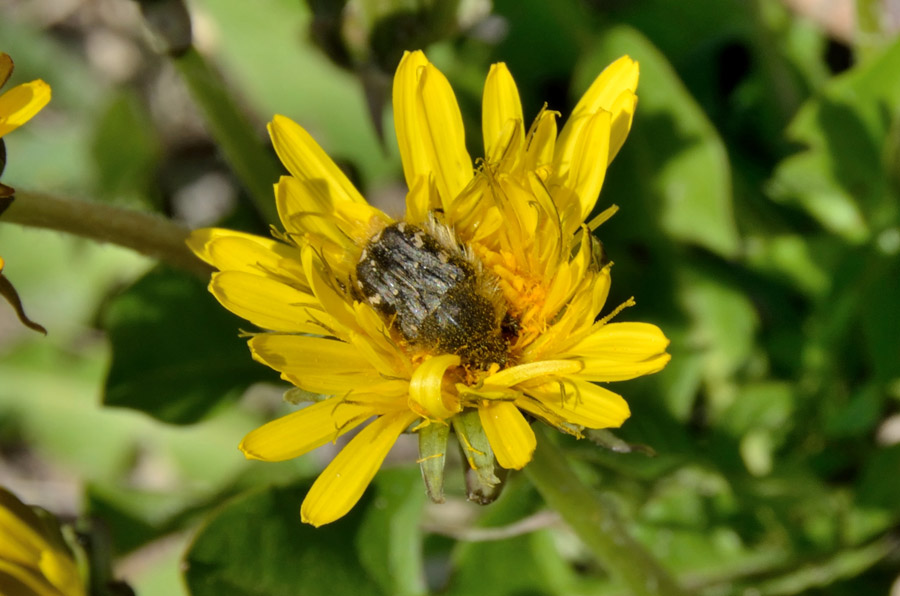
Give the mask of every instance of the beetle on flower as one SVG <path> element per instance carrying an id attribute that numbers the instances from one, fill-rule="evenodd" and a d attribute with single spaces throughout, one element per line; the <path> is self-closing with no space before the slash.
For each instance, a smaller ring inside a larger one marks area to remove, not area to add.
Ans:
<path id="1" fill-rule="evenodd" d="M 578 437 L 584 429 L 619 427 L 631 413 L 623 397 L 598 384 L 659 372 L 669 360 L 668 341 L 658 327 L 646 323 L 609 322 L 628 302 L 599 319 L 609 291 L 611 264 L 602 262 L 593 232 L 616 208 L 609 208 L 586 224 L 598 198 L 607 168 L 628 135 L 636 103 L 638 65 L 626 55 L 599 74 L 558 133 L 556 112 L 544 108 L 527 130 L 516 86 L 505 64 L 494 64 L 486 80 L 483 102 L 484 160 L 476 167 L 466 149 L 461 113 L 447 79 L 420 51 L 404 54 L 394 78 L 394 119 L 408 191 L 404 218 L 396 220 L 368 203 L 303 127 L 280 115 L 268 127 L 275 149 L 290 173 L 276 184 L 276 202 L 284 231 L 272 239 L 221 229 L 198 229 L 188 241 L 192 249 L 215 269 L 209 289 L 226 308 L 263 329 L 248 341 L 254 358 L 273 368 L 307 395 L 317 396 L 312 404 L 249 432 L 239 447 L 250 458 L 274 462 L 300 456 L 368 422 L 320 474 L 301 506 L 302 520 L 317 526 L 339 519 L 358 501 L 398 436 L 408 429 L 419 434 L 420 460 L 429 496 L 440 502 L 447 435 L 454 429 L 471 470 L 470 498 L 489 502 L 502 469 L 522 469 L 531 459 L 536 443 L 529 419 L 537 419 Z"/>

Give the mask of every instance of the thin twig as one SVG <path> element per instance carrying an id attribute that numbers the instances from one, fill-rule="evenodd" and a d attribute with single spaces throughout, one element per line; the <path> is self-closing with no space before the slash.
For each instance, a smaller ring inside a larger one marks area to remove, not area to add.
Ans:
<path id="1" fill-rule="evenodd" d="M 556 512 L 545 510 L 504 526 L 483 528 L 479 527 L 460 527 L 445 525 L 439 523 L 425 524 L 423 528 L 426 532 L 450 537 L 463 542 L 485 542 L 502 540 L 530 533 L 557 525 L 562 520 Z"/>

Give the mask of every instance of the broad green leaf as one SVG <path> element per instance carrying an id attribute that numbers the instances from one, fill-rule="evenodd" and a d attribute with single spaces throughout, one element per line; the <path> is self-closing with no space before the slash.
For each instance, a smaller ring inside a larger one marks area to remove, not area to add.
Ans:
<path id="1" fill-rule="evenodd" d="M 872 268 L 878 270 L 878 275 L 872 279 L 861 302 L 866 305 L 861 310 L 862 324 L 870 360 L 880 380 L 887 381 L 900 376 L 900 318 L 888 313 L 895 313 L 900 303 L 900 261 L 895 254 L 893 257 L 880 256 L 872 261 Z"/>
<path id="2" fill-rule="evenodd" d="M 776 170 L 768 190 L 775 199 L 799 205 L 829 230 L 850 241 L 866 240 L 874 230 L 887 223 L 885 219 L 895 216 L 895 207 L 883 161 L 889 128 L 900 103 L 900 42 L 898 40 L 879 57 L 866 62 L 831 81 L 821 95 L 805 102 L 787 131 L 790 139 L 804 146 L 804 150 L 783 160 Z M 888 164 L 894 170 L 897 164 Z"/>
<path id="3" fill-rule="evenodd" d="M 640 80 L 637 92 L 639 100 L 633 127 L 620 155 L 610 167 L 626 169 L 616 173 L 618 182 L 614 196 L 601 194 L 601 207 L 614 199 L 624 210 L 645 208 L 643 217 L 652 217 L 669 237 L 678 241 L 698 245 L 724 256 L 734 256 L 738 247 L 738 236 L 732 212 L 731 172 L 725 148 L 718 134 L 663 55 L 637 31 L 625 26 L 616 26 L 598 37 L 598 43 L 578 63 L 576 82 L 577 96 L 610 62 L 627 53 L 640 63 Z M 641 203 L 634 202 L 638 195 Z"/>
<path id="4" fill-rule="evenodd" d="M 895 516 L 900 515 L 900 501 L 897 497 L 900 492 L 900 447 L 900 443 L 872 451 L 864 467 L 857 487 L 859 502 L 863 505 L 891 510 Z"/>
<path id="5" fill-rule="evenodd" d="M 879 423 L 881 414 L 884 409 L 886 396 L 881 386 L 874 383 L 868 383 L 856 388 L 851 395 L 847 396 L 837 392 L 828 394 L 832 403 L 826 404 L 831 407 L 825 420 L 824 432 L 826 437 L 833 439 L 864 436 L 870 433 Z M 835 393 L 844 399 L 838 400 Z"/>
<path id="6" fill-rule="evenodd" d="M 227 503 L 209 519 L 185 556 L 185 580 L 193 596 L 328 596 L 339 594 L 366 596 L 424 593 L 420 572 L 418 526 L 423 500 L 418 469 L 382 471 L 364 497 L 346 517 L 318 529 L 300 522 L 299 507 L 308 489 L 309 483 L 253 491 Z"/>
<path id="7" fill-rule="evenodd" d="M 219 306 L 208 293 L 203 282 L 185 273 L 156 268 L 114 299 L 105 311 L 103 322 L 112 343 L 113 354 L 104 397 L 105 405 L 134 408 L 166 422 L 180 424 L 196 422 L 225 400 L 237 397 L 248 385 L 261 380 L 274 380 L 275 375 L 252 360 L 244 340 L 238 337 L 242 322 Z"/>

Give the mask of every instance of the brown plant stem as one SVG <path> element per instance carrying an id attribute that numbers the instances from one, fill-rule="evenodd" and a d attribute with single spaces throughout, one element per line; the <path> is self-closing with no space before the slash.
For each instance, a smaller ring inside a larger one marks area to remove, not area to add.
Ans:
<path id="1" fill-rule="evenodd" d="M 187 227 L 159 216 L 93 202 L 60 198 L 49 194 L 17 191 L 15 201 L 3 212 L 0 223 L 16 223 L 24 226 L 56 230 L 97 241 L 119 245 L 164 262 L 172 266 L 195 274 L 205 279 L 209 277 L 212 269 L 200 260 L 187 248 L 185 241 L 190 231 Z"/>

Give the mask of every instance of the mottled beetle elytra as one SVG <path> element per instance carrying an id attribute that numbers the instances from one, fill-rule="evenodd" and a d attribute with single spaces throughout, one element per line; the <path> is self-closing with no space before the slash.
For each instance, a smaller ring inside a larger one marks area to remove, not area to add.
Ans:
<path id="1" fill-rule="evenodd" d="M 509 340 L 516 327 L 514 320 L 507 314 L 494 281 L 455 239 L 454 232 L 432 220 L 426 228 L 403 222 L 392 224 L 374 236 L 365 247 L 356 266 L 356 287 L 366 302 L 389 320 L 410 345 L 437 353 L 458 354 L 464 365 L 486 370 L 493 362 L 505 367 L 509 354 Z"/>

